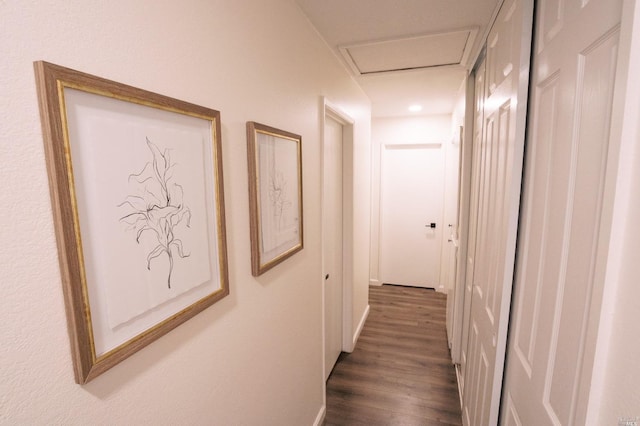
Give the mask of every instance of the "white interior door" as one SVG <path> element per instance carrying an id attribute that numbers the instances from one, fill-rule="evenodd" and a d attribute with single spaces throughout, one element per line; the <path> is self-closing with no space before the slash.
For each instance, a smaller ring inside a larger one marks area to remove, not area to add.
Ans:
<path id="1" fill-rule="evenodd" d="M 328 378 L 342 350 L 343 304 L 343 167 L 343 125 L 326 115 L 324 133 L 323 200 L 323 257 L 325 280 L 324 278 L 325 359 L 325 380 Z"/>
<path id="2" fill-rule="evenodd" d="M 533 2 L 524 0 L 505 0 L 487 39 L 480 145 L 474 147 L 479 157 L 475 186 L 477 193 L 476 211 L 472 212 L 476 234 L 473 250 L 473 271 L 470 278 L 472 285 L 463 399 L 463 421 L 466 426 L 497 425 L 500 403 L 515 256 L 515 249 L 518 221 L 526 113 L 530 42 Z"/>
<path id="3" fill-rule="evenodd" d="M 532 86 L 532 98 L 522 221 L 514 307 L 505 385 L 503 419 L 504 425 L 583 425 L 593 362 L 594 338 L 600 310 L 602 277 L 598 278 L 598 252 L 609 225 L 601 222 L 608 146 L 622 0 L 591 0 L 585 1 L 544 0 L 539 2 Z"/>
<path id="4" fill-rule="evenodd" d="M 439 286 L 441 254 L 441 244 L 443 232 L 444 168 L 444 153 L 441 144 L 423 144 L 419 145 L 386 145 L 382 147 L 381 189 L 380 278 L 383 283 L 435 288 Z"/>

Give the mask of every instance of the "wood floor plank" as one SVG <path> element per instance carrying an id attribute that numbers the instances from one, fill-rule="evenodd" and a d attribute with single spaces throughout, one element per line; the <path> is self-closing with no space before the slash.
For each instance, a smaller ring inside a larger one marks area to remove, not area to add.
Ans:
<path id="1" fill-rule="evenodd" d="M 440 425 L 461 425 L 461 415 L 454 367 L 451 362 L 446 336 L 446 295 L 427 289 L 385 285 L 370 287 L 370 313 L 354 352 L 341 355 L 327 383 L 327 408 L 324 426 L 365 425 L 372 426 L 393 425 L 419 426 Z"/>

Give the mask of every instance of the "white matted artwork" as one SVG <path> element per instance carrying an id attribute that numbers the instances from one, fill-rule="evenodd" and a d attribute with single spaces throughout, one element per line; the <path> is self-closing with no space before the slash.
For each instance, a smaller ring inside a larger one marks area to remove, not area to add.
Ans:
<path id="1" fill-rule="evenodd" d="M 228 294 L 228 281 L 222 176 L 219 112 L 44 62 L 36 62 L 36 66 L 50 183 L 77 382 L 85 383 Z"/>
<path id="2" fill-rule="evenodd" d="M 252 257 L 252 273 L 256 277 L 281 262 L 303 248 L 302 203 L 301 136 L 254 122 L 247 122 L 248 160 L 250 184 L 250 206 Z"/>

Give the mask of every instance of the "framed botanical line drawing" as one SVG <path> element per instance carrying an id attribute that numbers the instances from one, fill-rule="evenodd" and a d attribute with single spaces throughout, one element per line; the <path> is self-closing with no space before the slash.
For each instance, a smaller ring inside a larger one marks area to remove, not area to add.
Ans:
<path id="1" fill-rule="evenodd" d="M 254 122 L 247 122 L 250 218 L 252 274 L 258 276 L 303 249 L 302 173 L 301 136 Z"/>
<path id="2" fill-rule="evenodd" d="M 220 134 L 220 112 L 52 64 L 40 61 L 34 62 L 56 234 L 76 383 L 84 384 L 229 294 Z"/>

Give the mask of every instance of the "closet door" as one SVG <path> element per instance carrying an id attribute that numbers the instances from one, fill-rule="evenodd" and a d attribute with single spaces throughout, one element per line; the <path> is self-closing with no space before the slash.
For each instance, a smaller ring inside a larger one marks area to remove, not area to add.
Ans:
<path id="1" fill-rule="evenodd" d="M 468 339 L 470 324 L 471 305 L 473 286 L 473 277 L 477 228 L 477 216 L 480 181 L 481 147 L 483 139 L 483 117 L 484 94 L 485 62 L 483 59 L 475 69 L 474 76 L 475 87 L 474 102 L 474 110 L 473 147 L 471 165 L 471 184 L 469 213 L 469 221 L 466 263 L 466 275 L 464 285 L 464 296 L 461 339 L 460 358 L 458 369 L 458 381 L 460 394 L 465 395 L 465 380 L 468 355 Z"/>
<path id="2" fill-rule="evenodd" d="M 596 330 L 599 318 L 603 278 L 598 266 L 610 224 L 601 221 L 603 201 L 622 0 L 544 0 L 539 2 L 532 86 L 532 98 L 522 221 L 513 316 L 504 395 L 503 425 L 583 425 L 591 377 Z"/>
<path id="3" fill-rule="evenodd" d="M 487 39 L 485 72 L 482 108 L 482 132 L 479 144 L 474 146 L 479 155 L 478 172 L 474 173 L 477 201 L 472 220 L 475 224 L 475 243 L 473 249 L 473 269 L 471 274 L 471 297 L 463 401 L 463 421 L 466 426 L 497 425 L 500 404 L 515 257 L 524 144 L 529 67 L 530 40 L 533 5 L 532 0 L 505 0 Z"/>

